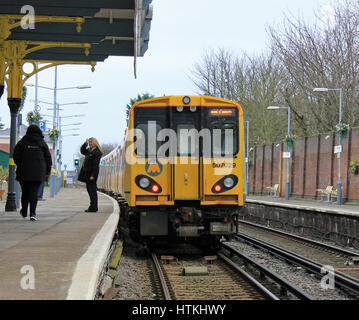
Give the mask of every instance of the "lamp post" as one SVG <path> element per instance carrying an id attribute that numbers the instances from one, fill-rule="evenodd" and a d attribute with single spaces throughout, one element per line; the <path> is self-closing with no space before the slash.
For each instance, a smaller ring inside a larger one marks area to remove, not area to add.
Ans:
<path id="1" fill-rule="evenodd" d="M 57 66 L 55 66 L 55 77 L 54 88 L 52 88 L 44 86 L 39 86 L 37 81 L 35 85 L 33 84 L 27 84 L 27 86 L 31 87 L 35 86 L 36 89 L 39 88 L 53 90 L 54 96 L 54 100 L 52 104 L 54 106 L 53 111 L 53 129 L 58 129 L 59 113 L 59 108 L 60 104 L 57 103 L 57 91 L 61 90 L 76 89 L 87 89 L 92 87 L 88 85 L 79 85 L 74 87 L 58 88 L 57 87 Z M 53 144 L 54 163 L 53 161 L 53 164 L 55 169 L 57 169 L 56 152 L 56 150 L 57 146 L 55 141 Z M 77 104 L 83 104 L 88 102 L 81 102 Z M 37 101 L 43 103 L 45 102 Z"/>
<path id="2" fill-rule="evenodd" d="M 59 140 L 61 140 L 61 122 L 61 118 L 65 118 L 66 117 L 60 117 L 58 112 L 64 109 L 60 109 L 60 106 L 73 105 L 77 104 L 79 105 L 88 104 L 88 102 L 86 101 L 81 101 L 83 102 L 78 102 L 66 103 L 62 104 L 56 103 L 56 104 L 55 108 L 49 108 L 46 110 L 54 110 L 54 114 L 56 113 L 55 123 L 53 124 L 53 128 L 55 128 L 59 130 Z M 53 161 L 55 170 L 56 169 L 58 169 L 57 162 L 57 155 L 60 151 L 61 154 L 61 147 L 57 145 L 59 144 L 55 141 L 53 143 L 53 155 L 54 161 Z M 39 103 L 47 104 L 49 105 L 53 105 L 52 103 L 40 100 Z M 66 118 L 70 117 L 78 117 L 85 116 L 84 114 L 80 114 L 80 115 L 67 116 Z M 60 171 L 61 169 L 61 163 L 60 165 Z"/>
<path id="3" fill-rule="evenodd" d="M 75 134 L 63 135 L 62 133 L 65 131 L 74 131 L 81 130 L 78 128 L 72 128 L 63 130 L 62 127 L 67 126 L 75 126 L 83 124 L 81 122 L 77 123 L 62 124 L 62 119 L 66 118 L 81 117 L 85 116 L 85 114 L 75 114 L 77 115 L 64 116 L 60 116 L 59 119 L 59 125 L 60 137 L 59 150 L 60 150 L 59 154 L 60 158 L 60 162 L 62 163 L 61 156 L 62 158 L 62 139 L 63 137 L 74 136 L 79 136 L 79 134 Z"/>
<path id="4" fill-rule="evenodd" d="M 342 192 L 341 171 L 341 156 L 342 148 L 341 150 L 338 154 L 338 171 L 337 192 L 337 204 L 341 206 L 342 200 Z M 342 118 L 342 88 L 314 88 L 313 91 L 318 92 L 339 91 L 339 125 L 341 124 Z M 342 146 L 342 134 L 340 130 L 339 133 L 339 145 Z"/>
<path id="5" fill-rule="evenodd" d="M 78 136 L 81 134 L 71 134 L 67 135 L 63 135 L 63 137 L 74 136 Z"/>
<path id="6" fill-rule="evenodd" d="M 287 157 L 286 179 L 286 200 L 289 200 L 290 188 L 290 178 L 289 180 L 290 172 L 289 168 L 290 164 L 290 157 Z M 287 135 L 290 136 L 290 106 L 268 106 L 267 108 L 268 110 L 287 109 L 288 111 L 288 120 Z M 289 146 L 287 144 L 287 151 L 290 152 Z"/>
<path id="7" fill-rule="evenodd" d="M 249 125 L 249 121 L 244 121 L 244 122 L 246 125 L 246 192 L 247 198 L 249 195 L 249 159 Z"/>

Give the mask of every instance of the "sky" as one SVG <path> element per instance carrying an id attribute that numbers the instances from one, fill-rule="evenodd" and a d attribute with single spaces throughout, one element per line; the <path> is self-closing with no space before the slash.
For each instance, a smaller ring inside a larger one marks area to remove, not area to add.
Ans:
<path id="1" fill-rule="evenodd" d="M 245 52 L 249 54 L 261 54 L 268 50 L 269 38 L 265 27 L 274 26 L 280 28 L 285 15 L 295 17 L 301 17 L 310 23 L 314 21 L 316 12 L 330 20 L 331 0 L 253 0 L 249 1 L 237 0 L 153 0 L 153 19 L 151 25 L 149 47 L 143 58 L 138 58 L 137 67 L 137 79 L 134 78 L 133 57 L 110 57 L 103 62 L 98 63 L 93 73 L 90 66 L 78 66 L 74 65 L 58 67 L 58 88 L 66 88 L 89 84 L 89 89 L 79 89 L 57 90 L 57 103 L 64 104 L 88 101 L 88 104 L 78 104 L 60 106 L 63 127 L 62 168 L 67 164 L 67 170 L 73 170 L 74 159 L 78 155 L 81 144 L 89 137 L 96 137 L 100 143 L 121 143 L 126 126 L 125 106 L 138 94 L 149 93 L 155 96 L 172 95 L 196 95 L 198 91 L 191 79 L 191 72 L 196 62 L 200 62 L 205 52 L 212 49 L 224 48 L 238 55 Z M 22 113 L 23 123 L 27 125 L 26 114 L 34 109 L 35 92 L 34 87 L 28 87 L 28 93 Z M 53 88 L 55 75 L 53 67 L 38 74 L 39 85 Z M 6 90 L 0 101 L 0 117 L 6 128 L 10 126 L 10 114 L 6 99 Z M 52 126 L 52 110 L 47 110 L 51 105 L 40 103 L 40 113 L 48 121 L 47 130 Z M 39 100 L 53 103 L 53 90 L 39 88 Z M 35 75 L 25 83 L 35 84 Z M 80 114 L 86 114 L 82 117 L 69 117 Z"/>

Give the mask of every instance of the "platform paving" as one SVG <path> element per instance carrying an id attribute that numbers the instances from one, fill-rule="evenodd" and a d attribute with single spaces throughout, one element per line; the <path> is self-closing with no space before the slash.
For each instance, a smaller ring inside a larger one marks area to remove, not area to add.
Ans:
<path id="1" fill-rule="evenodd" d="M 337 214 L 344 215 L 355 216 L 359 216 L 359 205 L 355 205 L 349 204 L 338 205 L 334 202 L 329 202 L 316 200 L 298 199 L 291 199 L 287 200 L 283 197 L 265 196 L 257 196 L 251 195 L 246 198 L 246 202 L 253 203 L 260 203 L 268 205 L 299 209 L 302 210 L 306 210 Z"/>
<path id="2" fill-rule="evenodd" d="M 38 221 L 31 221 L 20 216 L 19 212 L 4 212 L 6 195 L 0 203 L 0 299 L 23 300 L 34 299 L 39 300 L 92 299 L 95 293 L 97 280 L 117 226 L 119 213 L 117 203 L 111 198 L 106 195 L 99 193 L 99 211 L 95 213 L 84 213 L 89 204 L 89 196 L 84 188 L 64 188 L 53 198 L 49 198 L 49 189 L 45 188 L 45 201 L 39 201 L 37 211 Z"/>

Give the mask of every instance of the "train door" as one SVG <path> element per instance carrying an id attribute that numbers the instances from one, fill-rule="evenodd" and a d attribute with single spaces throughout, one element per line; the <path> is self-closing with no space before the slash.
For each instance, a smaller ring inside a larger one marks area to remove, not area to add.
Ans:
<path id="1" fill-rule="evenodd" d="M 200 200 L 200 175 L 199 170 L 200 168 L 199 161 L 198 132 L 200 128 L 200 112 L 191 112 L 187 107 L 181 112 L 175 111 L 175 115 L 172 120 L 172 128 L 176 131 L 177 139 L 177 156 L 173 169 L 174 172 L 173 177 L 174 200 Z"/>

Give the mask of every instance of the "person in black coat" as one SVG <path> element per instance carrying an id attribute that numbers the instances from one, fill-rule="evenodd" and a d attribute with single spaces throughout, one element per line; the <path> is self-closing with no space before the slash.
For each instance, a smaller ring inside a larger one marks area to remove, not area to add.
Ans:
<path id="1" fill-rule="evenodd" d="M 86 140 L 86 141 L 81 147 L 80 151 L 85 157 L 82 167 L 78 176 L 78 180 L 86 183 L 86 187 L 90 198 L 90 207 L 84 212 L 98 212 L 97 182 L 99 171 L 99 166 L 100 160 L 103 154 L 102 149 L 96 139 L 92 137 L 92 138 Z"/>
<path id="2" fill-rule="evenodd" d="M 27 216 L 28 207 L 30 203 L 30 220 L 37 221 L 36 210 L 38 198 L 38 189 L 42 182 L 48 180 L 51 171 L 52 161 L 50 152 L 40 129 L 37 125 L 30 125 L 25 135 L 15 146 L 13 154 L 13 158 L 16 165 L 16 178 L 19 182 L 22 190 L 20 215 L 21 214 L 25 219 Z"/>

